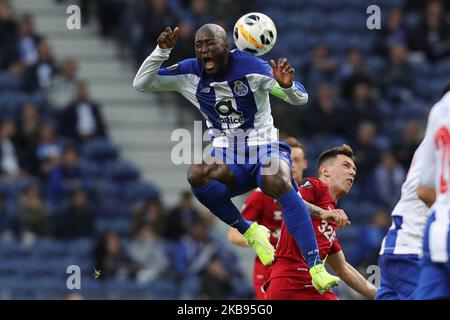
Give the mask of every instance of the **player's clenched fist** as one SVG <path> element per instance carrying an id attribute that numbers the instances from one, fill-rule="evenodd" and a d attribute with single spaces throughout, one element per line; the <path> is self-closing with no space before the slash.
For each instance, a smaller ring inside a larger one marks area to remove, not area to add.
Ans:
<path id="1" fill-rule="evenodd" d="M 167 27 L 159 36 L 157 40 L 158 46 L 163 49 L 172 48 L 175 46 L 178 37 L 179 31 L 179 27 L 175 27 L 173 31 L 172 31 L 170 27 Z"/>

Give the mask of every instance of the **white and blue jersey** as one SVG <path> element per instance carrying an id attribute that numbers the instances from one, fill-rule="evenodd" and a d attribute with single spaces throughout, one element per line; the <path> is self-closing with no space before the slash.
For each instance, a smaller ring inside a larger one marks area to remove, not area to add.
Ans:
<path id="1" fill-rule="evenodd" d="M 229 70 L 224 76 L 217 78 L 207 75 L 198 59 L 188 59 L 166 68 L 161 68 L 162 63 L 167 60 L 172 49 L 162 49 L 158 46 L 143 63 L 136 75 L 133 84 L 134 88 L 140 91 L 177 91 L 197 107 L 206 120 L 208 128 L 214 129 L 212 133 L 214 147 L 227 147 L 230 141 L 230 137 L 244 138 L 246 145 L 262 145 L 278 141 L 277 131 L 274 127 L 269 98 L 269 92 L 291 104 L 300 105 L 307 103 L 308 95 L 304 87 L 298 82 L 294 82 L 291 88 L 281 88 L 277 83 L 273 75 L 271 66 L 265 61 L 243 51 L 234 50 L 229 53 Z"/>
<path id="2" fill-rule="evenodd" d="M 415 299 L 450 299 L 450 185 L 450 92 L 447 92 L 438 103 L 434 105 L 430 113 L 424 140 L 424 156 L 421 160 L 420 167 L 421 178 L 420 183 L 425 186 L 436 190 L 436 199 L 430 211 L 431 212 L 425 230 L 423 248 L 423 262 L 415 295 Z"/>
<path id="3" fill-rule="evenodd" d="M 420 180 L 420 167 L 421 159 L 424 155 L 424 144 L 423 141 L 414 154 L 407 177 L 402 186 L 401 198 L 395 207 L 392 212 L 392 225 L 382 243 L 380 252 L 379 265 L 381 272 L 381 285 L 377 292 L 376 300 L 407 300 L 411 299 L 417 286 L 420 270 L 420 257 L 422 253 L 422 247 L 423 237 L 429 209 L 425 203 L 418 198 L 417 192 Z"/>
<path id="4" fill-rule="evenodd" d="M 423 141 L 415 152 L 405 181 L 402 186 L 401 197 L 399 201 L 392 212 L 392 225 L 383 241 L 381 246 L 380 255 L 389 255 L 393 254 L 400 255 L 407 255 L 415 257 L 419 257 L 422 253 L 422 248 L 423 236 L 429 210 L 426 204 L 418 198 L 417 191 L 419 186 L 420 176 L 420 160 L 424 152 Z"/>

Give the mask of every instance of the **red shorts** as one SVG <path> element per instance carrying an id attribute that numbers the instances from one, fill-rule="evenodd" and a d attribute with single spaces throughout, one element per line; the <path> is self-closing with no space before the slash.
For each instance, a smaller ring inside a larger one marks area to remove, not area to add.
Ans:
<path id="1" fill-rule="evenodd" d="M 312 286 L 307 286 L 303 283 L 299 282 L 292 278 L 275 278 L 271 280 L 266 289 L 266 300 L 340 300 L 333 292 L 328 292 L 321 294 Z"/>
<path id="2" fill-rule="evenodd" d="M 269 268 L 264 266 L 260 261 L 255 260 L 254 267 L 253 278 L 253 282 L 255 293 L 256 296 L 258 300 L 264 300 L 265 298 L 265 294 L 263 289 L 263 285 L 268 281 L 268 272 Z"/>

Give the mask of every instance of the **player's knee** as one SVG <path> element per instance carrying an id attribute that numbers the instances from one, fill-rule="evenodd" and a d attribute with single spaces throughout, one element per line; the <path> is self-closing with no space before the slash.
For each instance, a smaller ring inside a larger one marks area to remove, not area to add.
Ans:
<path id="1" fill-rule="evenodd" d="M 278 197 L 289 191 L 292 187 L 291 180 L 286 177 L 282 175 L 277 174 L 275 175 L 268 175 L 263 177 L 263 184 L 264 192 L 268 193 L 276 197 Z"/>
<path id="2" fill-rule="evenodd" d="M 208 175 L 206 171 L 204 169 L 203 165 L 192 165 L 188 170 L 187 174 L 187 178 L 188 182 L 191 186 L 192 187 L 197 188 L 195 187 L 200 187 L 204 185 L 208 182 L 207 175 Z"/>

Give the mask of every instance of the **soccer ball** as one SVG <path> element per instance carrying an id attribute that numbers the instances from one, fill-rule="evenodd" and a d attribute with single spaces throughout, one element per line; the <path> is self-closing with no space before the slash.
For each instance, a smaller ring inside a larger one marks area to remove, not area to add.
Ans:
<path id="1" fill-rule="evenodd" d="M 263 55 L 271 50 L 275 43 L 277 38 L 277 31 L 274 23 L 267 15 L 257 12 L 253 12 L 244 15 L 237 21 L 234 27 L 233 34 L 234 43 L 238 49 L 249 52 L 257 56 Z"/>

